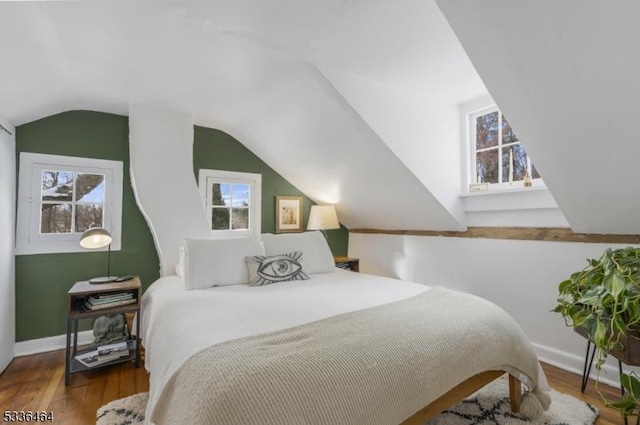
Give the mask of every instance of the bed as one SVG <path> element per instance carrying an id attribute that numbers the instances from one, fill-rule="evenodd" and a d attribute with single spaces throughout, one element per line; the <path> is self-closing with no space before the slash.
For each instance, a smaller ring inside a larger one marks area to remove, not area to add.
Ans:
<path id="1" fill-rule="evenodd" d="M 188 242 L 180 276 L 166 276 L 153 283 L 143 297 L 141 334 L 145 352 L 145 366 L 150 372 L 150 394 L 145 417 L 148 423 L 159 425 L 178 423 L 235 425 L 240 424 L 420 424 L 504 373 L 509 374 L 513 410 L 519 409 L 521 382 L 530 390 L 523 400 L 534 406 L 532 414 L 548 407 L 546 380 L 529 341 L 514 321 L 502 309 L 478 297 L 446 289 L 336 269 L 323 237 L 315 234 L 262 236 L 264 244 L 253 241 L 233 242 L 234 246 L 203 240 Z M 254 279 L 246 257 L 268 259 L 290 251 L 300 253 L 300 272 L 308 270 L 307 279 L 276 281 L 260 286 L 228 283 Z"/>

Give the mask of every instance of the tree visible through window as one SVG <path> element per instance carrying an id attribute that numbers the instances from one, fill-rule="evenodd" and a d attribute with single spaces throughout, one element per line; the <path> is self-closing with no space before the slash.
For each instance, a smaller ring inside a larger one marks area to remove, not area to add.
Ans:
<path id="1" fill-rule="evenodd" d="M 201 197 L 207 213 L 207 219 L 211 226 L 212 236 L 216 238 L 235 237 L 245 235 L 259 235 L 261 227 L 261 175 L 259 174 L 221 170 L 200 169 L 198 175 L 198 181 Z"/>
<path id="2" fill-rule="evenodd" d="M 471 180 L 478 183 L 485 182 L 496 184 L 523 181 L 527 175 L 532 179 L 541 178 L 513 130 L 499 110 L 494 109 L 490 112 L 483 112 L 471 115 L 471 124 L 475 131 L 472 140 L 474 156 L 474 174 Z"/>
<path id="3" fill-rule="evenodd" d="M 213 183 L 211 196 L 212 220 L 212 230 L 228 230 L 249 229 L 250 188 L 250 184 Z"/>
<path id="4" fill-rule="evenodd" d="M 92 227 L 102 227 L 108 230 L 113 238 L 111 245 L 111 250 L 119 250 L 121 245 L 122 193 L 123 165 L 122 161 L 21 152 L 20 157 L 18 188 L 18 207 L 16 231 L 16 252 L 20 255 L 66 252 L 82 252 L 86 250 L 79 245 L 81 233 Z"/>
<path id="5" fill-rule="evenodd" d="M 70 171 L 44 170 L 42 174 L 40 234 L 55 233 L 81 233 L 92 227 L 103 227 L 103 218 L 105 198 L 105 176 L 101 174 L 75 173 Z"/>

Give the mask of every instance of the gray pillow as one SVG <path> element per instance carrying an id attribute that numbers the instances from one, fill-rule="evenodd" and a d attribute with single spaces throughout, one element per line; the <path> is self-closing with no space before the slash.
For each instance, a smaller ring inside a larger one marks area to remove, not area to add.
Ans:
<path id="1" fill-rule="evenodd" d="M 302 251 L 297 251 L 292 253 L 270 256 L 256 256 L 246 257 L 246 262 L 250 277 L 249 282 L 251 286 L 260 286 L 278 282 L 297 280 L 308 280 L 309 277 L 303 270 L 299 260 L 302 255 Z"/>

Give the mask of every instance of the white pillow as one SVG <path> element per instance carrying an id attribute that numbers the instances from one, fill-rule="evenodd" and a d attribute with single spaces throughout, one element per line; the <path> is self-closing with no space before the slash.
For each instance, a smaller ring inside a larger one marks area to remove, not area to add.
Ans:
<path id="1" fill-rule="evenodd" d="M 175 271 L 176 275 L 184 282 L 185 268 L 185 248 L 180 246 L 179 251 L 179 260 L 177 264 L 176 263 Z"/>
<path id="2" fill-rule="evenodd" d="M 284 254 L 292 252 L 301 251 L 303 254 L 300 259 L 300 263 L 306 273 L 311 274 L 333 272 L 335 271 L 335 263 L 330 249 L 324 236 L 318 231 L 310 231 L 312 232 L 279 234 L 262 234 L 262 238 L 266 256 L 270 256 Z"/>
<path id="3" fill-rule="evenodd" d="M 185 254 L 184 281 L 187 289 L 201 289 L 216 286 L 223 286 L 249 283 L 249 273 L 244 259 L 248 256 L 264 255 L 264 250 L 259 240 L 255 237 L 245 237 L 233 239 L 185 239 Z"/>

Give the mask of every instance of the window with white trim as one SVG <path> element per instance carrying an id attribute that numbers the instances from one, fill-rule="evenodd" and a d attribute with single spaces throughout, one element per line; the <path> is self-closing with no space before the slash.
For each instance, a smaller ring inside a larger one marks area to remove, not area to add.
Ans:
<path id="1" fill-rule="evenodd" d="M 492 188 L 507 189 L 541 184 L 540 175 L 511 127 L 497 106 L 492 106 L 468 115 L 469 141 L 469 184 L 478 183 L 490 183 Z"/>
<path id="2" fill-rule="evenodd" d="M 261 174 L 202 169 L 199 172 L 199 186 L 201 197 L 207 213 L 207 219 L 214 236 L 219 237 L 254 235 L 259 235 L 261 231 Z"/>
<path id="3" fill-rule="evenodd" d="M 85 251 L 79 244 L 81 233 L 92 227 L 105 227 L 112 235 L 111 250 L 119 250 L 121 241 L 122 199 L 122 162 L 106 160 L 31 153 L 23 152 L 20 156 L 20 167 L 18 185 L 18 213 L 16 237 L 16 250 L 18 255 Z"/>

